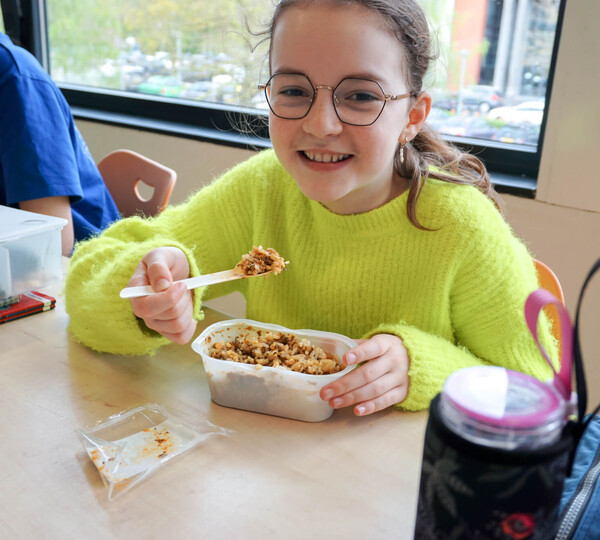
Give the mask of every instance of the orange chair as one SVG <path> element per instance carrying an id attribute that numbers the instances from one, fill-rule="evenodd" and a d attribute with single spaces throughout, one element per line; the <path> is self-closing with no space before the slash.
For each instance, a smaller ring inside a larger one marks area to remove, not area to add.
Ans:
<path id="1" fill-rule="evenodd" d="M 545 264 L 538 260 L 534 259 L 538 280 L 540 287 L 550 292 L 564 305 L 564 294 L 560 283 L 554 272 Z M 548 305 L 544 307 L 547 317 L 552 321 L 552 333 L 560 344 L 560 324 L 558 314 L 554 305 Z"/>
<path id="2" fill-rule="evenodd" d="M 109 153 L 97 164 L 100 172 L 114 200 L 119 211 L 124 218 L 135 214 L 149 216 L 153 216 L 161 212 L 167 205 L 175 185 L 177 176 L 175 171 L 136 152 L 122 149 Z M 140 182 L 153 188 L 152 196 L 148 199 L 143 198 L 139 190 Z"/>

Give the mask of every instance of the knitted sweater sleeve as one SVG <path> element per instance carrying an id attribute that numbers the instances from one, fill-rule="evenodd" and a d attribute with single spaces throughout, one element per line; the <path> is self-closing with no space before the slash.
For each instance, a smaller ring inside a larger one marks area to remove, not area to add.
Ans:
<path id="1" fill-rule="evenodd" d="M 247 198 L 246 187 L 252 182 L 245 182 L 260 166 L 254 158 L 240 165 L 194 195 L 185 203 L 170 207 L 154 219 L 134 217 L 117 221 L 99 236 L 78 244 L 71 259 L 65 282 L 66 309 L 70 316 L 69 331 L 75 340 L 97 351 L 128 355 L 153 354 L 157 348 L 170 342 L 156 332 L 148 329 L 144 323 L 134 315 L 130 301 L 119 298 L 119 290 L 126 286 L 140 260 L 151 250 L 163 246 L 179 247 L 188 258 L 191 276 L 232 268 L 251 246 L 250 231 L 252 201 Z M 196 320 L 203 318 L 201 307 L 206 288 L 194 290 L 194 316 Z"/>
<path id="2" fill-rule="evenodd" d="M 441 389 L 446 378 L 455 371 L 462 368 L 481 365 L 496 365 L 527 373 L 545 381 L 551 376 L 551 370 L 540 353 L 526 325 L 524 314 L 524 303 L 529 293 L 538 287 L 534 264 L 525 246 L 515 237 L 507 224 L 493 208 L 485 209 L 485 203 L 483 211 L 466 212 L 456 225 L 460 228 L 460 233 L 455 235 L 452 231 L 440 239 L 445 243 L 453 243 L 454 261 L 447 283 L 453 340 L 430 334 L 421 329 L 402 322 L 381 324 L 364 337 L 370 337 L 378 333 L 388 333 L 400 336 L 410 356 L 408 397 L 397 408 L 409 410 L 420 410 L 428 407 L 431 400 Z M 540 327 L 540 339 L 552 356 L 556 357 L 556 344 L 551 335 L 549 323 L 542 315 Z"/>

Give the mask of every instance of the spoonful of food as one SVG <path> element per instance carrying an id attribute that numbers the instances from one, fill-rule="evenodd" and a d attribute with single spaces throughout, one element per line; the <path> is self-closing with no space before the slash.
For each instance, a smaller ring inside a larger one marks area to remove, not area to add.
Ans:
<path id="1" fill-rule="evenodd" d="M 239 279 L 260 276 L 266 276 L 271 273 L 277 274 L 284 270 L 289 261 L 285 261 L 274 248 L 269 248 L 265 249 L 261 246 L 255 246 L 248 254 L 244 254 L 241 261 L 232 269 L 188 278 L 174 282 L 175 283 L 184 283 L 188 290 L 196 288 Z M 123 288 L 118 295 L 122 298 L 133 298 L 157 294 L 149 285 L 147 286 L 136 286 Z"/>

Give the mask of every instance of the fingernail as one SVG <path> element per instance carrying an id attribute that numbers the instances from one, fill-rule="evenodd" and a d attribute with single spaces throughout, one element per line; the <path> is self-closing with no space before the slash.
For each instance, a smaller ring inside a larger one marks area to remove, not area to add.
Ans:
<path id="1" fill-rule="evenodd" d="M 359 415 L 363 415 L 366 411 L 366 407 L 362 406 L 358 406 L 356 409 L 357 414 Z"/>
<path id="2" fill-rule="evenodd" d="M 351 365 L 349 364 L 354 364 L 356 361 L 356 357 L 354 353 L 348 353 L 346 356 L 346 364 Z"/>
<path id="3" fill-rule="evenodd" d="M 323 392 L 323 399 L 327 401 L 331 399 L 333 396 L 334 395 L 334 391 L 330 389 L 327 390 Z"/>
<path id="4" fill-rule="evenodd" d="M 337 398 L 332 401 L 332 406 L 334 407 L 338 407 L 342 405 L 342 400 L 341 398 Z"/>

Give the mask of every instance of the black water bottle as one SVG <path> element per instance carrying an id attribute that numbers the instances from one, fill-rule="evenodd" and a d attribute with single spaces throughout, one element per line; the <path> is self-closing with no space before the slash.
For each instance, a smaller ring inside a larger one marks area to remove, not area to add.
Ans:
<path id="1" fill-rule="evenodd" d="M 559 504 L 573 444 L 571 424 L 566 420 L 573 406 L 552 386 L 527 375 L 497 367 L 487 366 L 460 370 L 449 377 L 442 391 L 432 402 L 425 436 L 415 532 L 415 540 L 475 539 L 550 540 L 556 534 Z"/>

